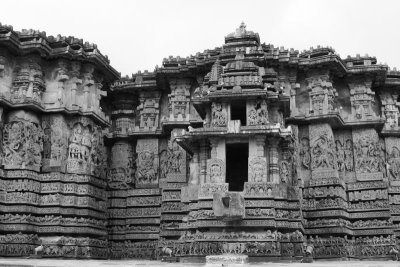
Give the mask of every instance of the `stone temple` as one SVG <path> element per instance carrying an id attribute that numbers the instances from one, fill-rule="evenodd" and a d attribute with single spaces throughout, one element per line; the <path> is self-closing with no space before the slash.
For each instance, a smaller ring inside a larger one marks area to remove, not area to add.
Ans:
<path id="1" fill-rule="evenodd" d="M 390 249 L 399 246 L 400 228 L 400 72 L 385 65 L 368 55 L 342 58 L 330 47 L 317 47 L 301 52 L 260 42 L 259 35 L 242 25 L 234 32 L 226 36 L 223 45 L 186 58 L 168 57 L 153 72 L 143 71 L 123 79 L 94 44 L 73 37 L 51 36 L 36 30 L 15 31 L 11 26 L 0 24 L 0 256 L 25 256 L 33 254 L 34 247 L 43 246 L 43 257 L 119 259 L 130 258 L 158 259 L 165 253 L 182 261 L 204 261 L 206 256 L 230 254 L 247 255 L 250 260 L 282 260 L 302 258 L 306 246 L 311 247 L 313 258 L 377 259 L 388 258 Z"/>

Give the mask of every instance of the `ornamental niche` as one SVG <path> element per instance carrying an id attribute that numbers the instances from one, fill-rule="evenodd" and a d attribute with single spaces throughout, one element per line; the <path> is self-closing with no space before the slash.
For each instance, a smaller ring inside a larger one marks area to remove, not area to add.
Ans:
<path id="1" fill-rule="evenodd" d="M 169 121 L 177 121 L 188 120 L 190 115 L 189 114 L 190 92 L 190 80 L 184 80 L 180 79 L 178 80 L 173 80 L 170 82 L 171 90 L 171 94 L 168 95 L 169 101 Z"/>
<path id="2" fill-rule="evenodd" d="M 15 78 L 14 78 L 11 90 L 11 101 L 18 103 L 22 103 L 28 101 L 33 101 L 41 104 L 42 95 L 45 89 L 45 83 L 43 77 L 43 73 L 41 67 L 38 63 L 36 58 L 31 58 L 19 64 L 15 69 Z"/>
<path id="3" fill-rule="evenodd" d="M 4 152 L 3 159 L 3 164 L 5 169 L 25 169 L 37 171 L 40 171 L 42 163 L 42 158 L 41 154 L 43 150 L 43 131 L 36 116 L 35 116 L 30 113 L 22 111 L 9 113 L 8 122 L 4 127 L 3 142 L 3 148 Z"/>
<path id="4" fill-rule="evenodd" d="M 329 79 L 329 75 L 322 73 L 313 73 L 312 77 L 307 78 L 309 94 L 310 98 L 310 114 L 315 115 L 320 115 L 329 113 L 335 111 L 335 99 L 338 94 L 335 88 L 334 89 L 332 83 Z"/>
<path id="5" fill-rule="evenodd" d="M 225 163 L 222 159 L 215 158 L 207 160 L 207 183 L 224 183 L 225 181 L 226 168 Z"/>
<path id="6" fill-rule="evenodd" d="M 152 94 L 146 93 L 141 94 L 139 98 L 140 104 L 137 108 L 137 112 L 139 115 L 139 126 L 136 126 L 137 130 L 148 131 L 153 131 L 157 129 L 159 125 L 159 106 L 160 94 L 157 92 Z"/>
<path id="7" fill-rule="evenodd" d="M 354 81 L 349 81 L 350 91 L 350 97 L 352 113 L 350 119 L 354 121 L 360 121 L 373 120 L 378 118 L 375 113 L 373 109 L 375 106 L 375 92 L 371 90 L 371 81 L 363 81 L 355 79 Z"/>

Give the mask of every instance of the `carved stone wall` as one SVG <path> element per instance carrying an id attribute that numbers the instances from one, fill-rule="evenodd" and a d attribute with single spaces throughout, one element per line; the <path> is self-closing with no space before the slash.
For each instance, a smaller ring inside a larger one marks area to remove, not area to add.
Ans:
<path id="1" fill-rule="evenodd" d="M 313 246 L 313 258 L 385 259 L 392 247 L 399 247 L 400 240 L 395 234 L 400 230 L 400 143 L 398 97 L 400 72 L 377 63 L 376 57 L 359 56 L 342 59 L 332 48 L 320 47 L 302 51 L 262 44 L 258 34 L 247 30 L 244 24 L 226 37 L 223 45 L 186 58 L 168 57 L 152 72 L 145 71 L 121 78 L 95 45 L 74 37 L 50 36 L 35 30 L 14 31 L 11 26 L 0 24 L 0 230 L 0 256 L 30 256 L 38 245 L 42 245 L 44 257 L 89 258 L 128 258 L 200 260 L 208 255 L 243 254 L 256 258 L 293 260 L 304 255 L 304 245 Z M 226 177 L 227 168 L 236 162 L 227 162 L 227 144 L 248 143 L 247 175 L 241 192 L 230 192 Z M 246 126 L 231 120 L 236 101 L 246 102 Z M 163 254 L 171 249 L 173 258 Z"/>

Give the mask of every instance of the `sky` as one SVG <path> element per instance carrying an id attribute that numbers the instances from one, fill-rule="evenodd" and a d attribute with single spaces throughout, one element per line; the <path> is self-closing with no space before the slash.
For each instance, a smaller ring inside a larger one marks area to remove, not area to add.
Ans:
<path id="1" fill-rule="evenodd" d="M 341 57 L 370 54 L 377 57 L 378 62 L 386 63 L 391 67 L 400 67 L 400 1 L 393 0 L 301 0 L 259 0 L 111 0 L 70 0 L 66 1 L 46 0 L 2 0 L 0 7 L 0 23 L 14 26 L 14 30 L 31 29 L 46 31 L 47 35 L 55 35 L 74 36 L 98 45 L 99 50 L 111 60 L 111 65 L 124 76 L 144 70 L 153 71 L 156 65 L 161 66 L 163 58 L 171 55 L 184 57 L 223 45 L 225 36 L 234 31 L 243 22 L 247 25 L 247 29 L 259 33 L 261 41 L 276 46 L 301 50 L 308 49 L 312 46 L 332 46 Z"/>

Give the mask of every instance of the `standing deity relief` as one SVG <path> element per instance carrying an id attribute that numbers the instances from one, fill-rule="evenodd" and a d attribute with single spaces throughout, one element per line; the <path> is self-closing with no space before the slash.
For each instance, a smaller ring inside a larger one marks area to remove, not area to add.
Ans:
<path id="1" fill-rule="evenodd" d="M 135 162 L 134 153 L 132 145 L 126 142 L 118 142 L 113 145 L 111 152 L 111 159 L 110 168 L 108 174 L 108 186 L 113 189 L 126 189 L 133 188 L 135 181 Z"/>
<path id="2" fill-rule="evenodd" d="M 400 142 L 398 138 L 396 137 L 388 137 L 385 139 L 386 151 L 386 160 L 387 174 L 390 179 L 390 180 L 394 181 L 396 180 L 400 180 Z"/>
<path id="3" fill-rule="evenodd" d="M 382 104 L 381 109 L 383 117 L 385 120 L 384 130 L 399 130 L 399 110 L 400 104 L 398 101 L 398 94 L 393 94 L 389 92 L 385 92 L 380 95 Z"/>
<path id="4" fill-rule="evenodd" d="M 226 110 L 223 104 L 222 103 L 214 102 L 213 102 L 211 107 L 212 117 L 212 126 L 217 127 L 223 127 L 227 125 L 227 121 L 228 119 Z"/>
<path id="5" fill-rule="evenodd" d="M 57 62 L 57 66 L 54 70 L 53 79 L 46 86 L 46 90 L 43 96 L 43 103 L 48 107 L 58 107 L 65 106 L 65 102 L 67 97 L 66 92 L 66 81 L 69 80 L 68 71 L 68 65 L 67 61 L 63 59 L 59 59 Z"/>
<path id="6" fill-rule="evenodd" d="M 336 169 L 333 138 L 326 132 L 321 131 L 319 135 L 314 137 L 311 144 L 311 169 L 313 170 L 322 168 L 323 169 Z"/>
<path id="7" fill-rule="evenodd" d="M 337 163 L 337 169 L 340 173 L 345 171 L 349 172 L 354 171 L 353 154 L 353 144 L 351 139 L 346 139 L 343 144 L 342 140 L 335 140 L 335 148 Z"/>
<path id="8" fill-rule="evenodd" d="M 300 147 L 299 151 L 300 161 L 301 167 L 308 170 L 310 169 L 311 162 L 310 145 L 309 139 L 306 137 L 302 137 L 300 141 Z"/>
<path id="9" fill-rule="evenodd" d="M 248 125 L 264 125 L 268 124 L 268 108 L 265 100 L 257 100 L 250 109 L 249 112 L 248 121 Z"/>
<path id="10" fill-rule="evenodd" d="M 385 157 L 385 147 L 383 141 L 378 139 L 378 135 L 374 129 L 362 129 L 353 131 L 355 167 L 357 172 L 364 173 L 368 173 L 383 172 L 385 167 L 384 161 Z"/>
<path id="11" fill-rule="evenodd" d="M 90 174 L 99 177 L 104 177 L 106 168 L 106 153 L 103 141 L 103 137 L 101 128 L 96 126 L 90 121 L 83 120 L 74 123 L 74 120 L 69 124 L 73 125 L 69 139 L 69 143 L 67 165 L 67 172 L 79 174 Z"/>
<path id="12" fill-rule="evenodd" d="M 391 178 L 391 179 L 396 180 L 400 180 L 400 150 L 398 147 L 394 146 L 391 151 L 388 155 L 388 171 Z"/>
<path id="13" fill-rule="evenodd" d="M 42 117 L 42 124 L 44 135 L 43 168 L 50 167 L 61 167 L 60 171 L 61 170 L 65 171 L 65 164 L 67 157 L 68 143 L 68 139 L 69 131 L 67 123 L 62 115 L 48 115 Z"/>
<path id="14" fill-rule="evenodd" d="M 292 151 L 288 150 L 282 152 L 282 158 L 279 165 L 280 182 L 283 184 L 291 184 L 291 182 L 295 182 L 296 180 L 292 178 L 295 168 L 295 159 L 294 159 Z"/>
<path id="15" fill-rule="evenodd" d="M 168 146 L 166 150 L 163 150 L 160 154 L 160 179 L 166 178 L 170 181 L 182 182 L 186 182 L 186 178 L 187 174 L 186 167 L 187 162 L 185 150 L 181 148 L 173 137 L 168 141 Z"/>
<path id="16" fill-rule="evenodd" d="M 136 180 L 136 187 L 140 188 L 141 187 L 153 187 L 158 185 L 159 171 L 158 143 L 158 139 L 142 139 L 138 140 L 136 150 L 137 155 L 136 164 L 137 167 L 135 176 Z"/>

